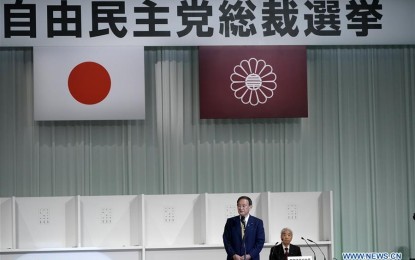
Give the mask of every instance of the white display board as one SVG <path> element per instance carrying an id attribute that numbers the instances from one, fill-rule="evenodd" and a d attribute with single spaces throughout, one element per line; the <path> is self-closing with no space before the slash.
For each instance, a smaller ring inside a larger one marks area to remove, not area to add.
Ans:
<path id="1" fill-rule="evenodd" d="M 199 245 L 205 243 L 202 234 L 204 234 L 203 225 L 204 207 L 203 201 L 201 196 L 194 194 L 186 195 L 145 195 L 145 202 L 145 243 L 147 247 L 161 247 L 184 246 Z"/>
<path id="2" fill-rule="evenodd" d="M 303 244 L 301 237 L 315 241 L 331 241 L 331 225 L 325 228 L 325 223 L 330 223 L 325 221 L 330 218 L 330 205 L 329 201 L 325 200 L 322 192 L 307 192 L 307 196 L 301 193 L 295 192 L 287 192 L 283 193 L 270 193 L 269 222 L 269 241 L 280 241 L 280 232 L 283 228 L 287 227 L 293 230 L 293 244 Z"/>
<path id="3" fill-rule="evenodd" d="M 16 198 L 16 228 L 17 248 L 25 249 L 48 248 L 71 248 L 77 246 L 77 209 L 75 197 L 28 197 L 26 198 Z"/>
<path id="4" fill-rule="evenodd" d="M 227 218 L 237 215 L 237 199 L 243 195 L 249 196 L 253 202 L 251 214 L 263 220 L 266 237 L 264 248 L 261 253 L 261 258 L 267 259 L 272 246 L 280 240 L 280 230 L 285 227 L 291 228 L 294 233 L 293 243 L 300 246 L 303 255 L 312 255 L 316 253 L 317 258 L 323 257 L 321 250 L 327 259 L 331 259 L 333 255 L 333 217 L 332 192 L 290 192 L 284 193 L 265 192 L 241 194 L 243 193 L 154 195 L 95 196 L 0 198 L 0 260 L 45 259 L 109 259 L 144 260 L 161 259 L 167 256 L 171 259 L 224 259 L 226 255 L 222 240 L 223 229 Z M 319 244 L 320 249 L 314 244 L 307 245 L 300 237 L 314 241 Z"/>
<path id="5" fill-rule="evenodd" d="M 138 246 L 142 244 L 141 235 L 141 218 L 139 212 L 141 212 L 141 201 L 138 196 L 91 196 L 87 197 L 81 197 L 81 247 L 122 247 Z"/>

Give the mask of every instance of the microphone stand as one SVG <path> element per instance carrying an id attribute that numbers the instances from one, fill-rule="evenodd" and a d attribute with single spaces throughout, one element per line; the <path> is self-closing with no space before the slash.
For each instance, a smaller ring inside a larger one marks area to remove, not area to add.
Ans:
<path id="1" fill-rule="evenodd" d="M 275 248 L 279 243 L 280 242 L 276 242 L 275 244 L 271 249 L 269 260 L 272 260 L 273 256 L 273 252 Z"/>
<path id="2" fill-rule="evenodd" d="M 314 255 L 314 260 L 316 260 L 316 255 L 314 251 L 310 245 L 308 244 L 307 240 L 302 237 L 300 238 L 305 241 L 308 246 L 312 251 Z"/>
<path id="3" fill-rule="evenodd" d="M 318 248 L 323 255 L 324 259 L 325 260 L 326 260 L 326 256 L 325 255 L 317 243 L 310 239 L 307 239 L 308 241 L 314 243 Z"/>
<path id="4" fill-rule="evenodd" d="M 245 240 L 245 236 L 244 234 L 243 240 L 244 254 L 244 260 L 246 260 L 246 249 Z"/>
<path id="5" fill-rule="evenodd" d="M 245 237 L 246 226 L 245 221 L 245 217 L 243 216 L 242 215 L 241 220 L 243 227 L 244 234 L 243 235 L 242 240 L 244 251 L 244 258 L 242 259 L 246 260 L 246 252 Z"/>

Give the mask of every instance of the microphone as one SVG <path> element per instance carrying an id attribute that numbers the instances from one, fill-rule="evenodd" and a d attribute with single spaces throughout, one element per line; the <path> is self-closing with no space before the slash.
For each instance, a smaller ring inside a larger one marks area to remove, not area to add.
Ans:
<path id="1" fill-rule="evenodd" d="M 279 243 L 279 241 L 275 243 L 275 245 L 271 248 L 270 257 L 269 255 L 269 260 L 272 260 L 273 252 L 276 247 Z"/>
<path id="2" fill-rule="evenodd" d="M 316 260 L 316 255 L 314 251 L 310 245 L 308 244 L 307 240 L 302 237 L 300 238 L 305 241 L 308 246 L 312 251 L 314 255 L 314 260 Z"/>
<path id="3" fill-rule="evenodd" d="M 318 248 L 323 255 L 324 259 L 325 260 L 326 260 L 326 256 L 325 255 L 317 243 L 310 239 L 307 239 L 308 241 L 314 243 Z"/>

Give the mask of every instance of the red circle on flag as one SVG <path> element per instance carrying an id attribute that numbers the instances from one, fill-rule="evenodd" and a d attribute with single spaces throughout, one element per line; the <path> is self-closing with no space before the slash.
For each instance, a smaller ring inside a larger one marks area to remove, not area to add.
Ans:
<path id="1" fill-rule="evenodd" d="M 68 87 L 70 92 L 74 99 L 83 104 L 90 105 L 96 104 L 102 101 L 106 98 L 109 93 L 111 86 L 111 79 L 109 74 L 107 70 L 101 65 L 97 63 L 93 62 L 83 62 L 74 67 L 70 73 L 68 80 Z"/>

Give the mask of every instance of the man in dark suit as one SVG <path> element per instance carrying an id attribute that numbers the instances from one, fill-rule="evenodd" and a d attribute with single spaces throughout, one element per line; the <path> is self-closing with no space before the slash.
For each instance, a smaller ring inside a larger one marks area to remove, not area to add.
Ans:
<path id="1" fill-rule="evenodd" d="M 271 248 L 269 258 L 269 260 L 287 260 L 287 257 L 292 256 L 302 256 L 300 248 L 301 247 L 291 244 L 293 234 L 292 230 L 288 228 L 284 228 L 281 232 L 281 244 L 278 245 Z"/>
<path id="2" fill-rule="evenodd" d="M 260 260 L 260 253 L 263 247 L 265 240 L 265 233 L 262 220 L 251 215 L 249 213 L 252 208 L 252 200 L 246 196 L 241 196 L 237 201 L 238 216 L 228 218 L 224 228 L 223 239 L 224 246 L 227 253 L 227 260 Z"/>

